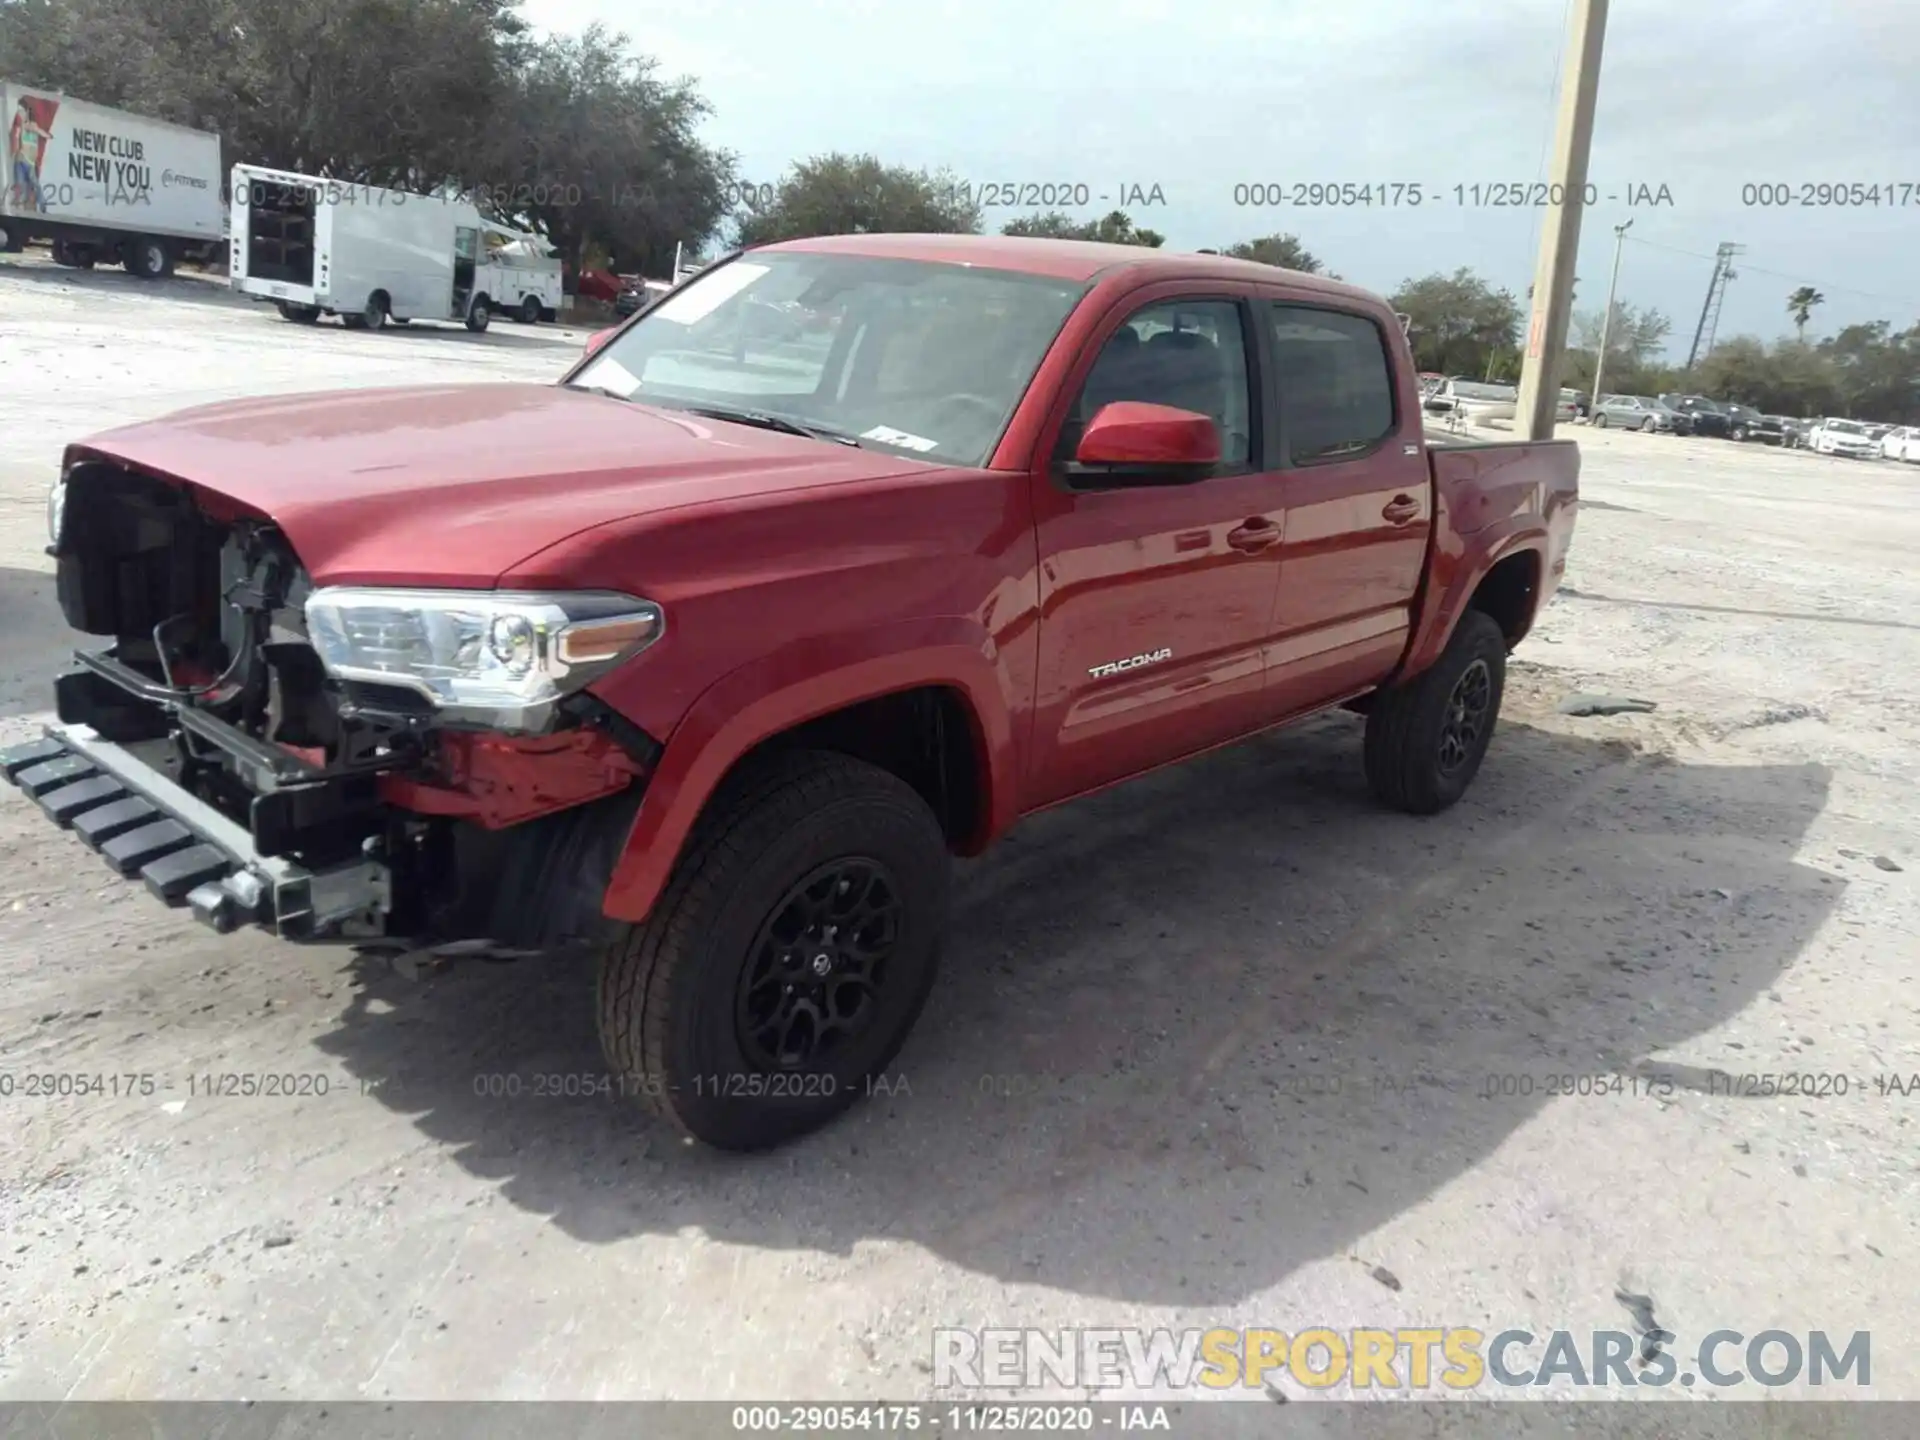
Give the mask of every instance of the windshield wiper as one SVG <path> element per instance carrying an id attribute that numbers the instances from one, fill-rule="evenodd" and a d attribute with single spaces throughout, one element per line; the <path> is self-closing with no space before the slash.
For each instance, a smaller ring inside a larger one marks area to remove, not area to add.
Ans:
<path id="1" fill-rule="evenodd" d="M 736 423 L 812 439 L 836 443 L 855 448 L 862 448 L 858 439 L 845 433 L 822 427 L 812 426 L 766 412 L 715 406 L 685 406 L 680 408 L 699 416 Z"/>

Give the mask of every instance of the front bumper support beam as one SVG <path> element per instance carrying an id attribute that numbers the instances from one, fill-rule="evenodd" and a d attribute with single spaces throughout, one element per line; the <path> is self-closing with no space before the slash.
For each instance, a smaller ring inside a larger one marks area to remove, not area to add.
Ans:
<path id="1" fill-rule="evenodd" d="M 260 924 L 286 939 L 367 938 L 383 934 L 392 899 L 390 870 L 374 857 L 312 871 L 287 857 L 262 855 L 249 832 L 127 750 L 83 724 L 49 725 L 42 740 L 0 751 L 0 770 L 57 824 L 72 831 L 124 876 L 142 878 L 153 893 L 171 905 L 187 904 L 197 919 L 224 933 L 243 923 Z"/>

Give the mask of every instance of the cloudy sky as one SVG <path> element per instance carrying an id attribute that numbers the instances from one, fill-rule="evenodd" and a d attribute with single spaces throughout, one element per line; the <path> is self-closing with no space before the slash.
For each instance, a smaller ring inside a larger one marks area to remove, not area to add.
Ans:
<path id="1" fill-rule="evenodd" d="M 628 0 L 525 0 L 524 14 L 542 28 L 574 30 L 596 20 L 625 33 L 668 74 L 693 77 L 714 107 L 706 138 L 738 155 L 744 179 L 774 181 L 793 159 L 831 150 L 869 150 L 888 162 L 947 169 L 968 182 L 1087 184 L 1099 213 L 1136 185 L 1166 201 L 1131 213 L 1185 250 L 1290 230 L 1347 279 L 1386 292 L 1408 276 L 1466 265 L 1522 295 L 1532 276 L 1539 212 L 1473 203 L 1472 187 L 1545 181 L 1567 15 L 1563 0 L 1310 0 L 716 0 L 672 6 Z M 1692 338 L 1719 241 L 1744 243 L 1718 334 L 1788 332 L 1785 295 L 1807 282 L 1827 295 L 1810 335 L 1864 320 L 1920 321 L 1920 7 L 1907 0 L 1748 1 L 1736 7 L 1656 0 L 1613 0 L 1590 175 L 1602 198 L 1586 217 L 1578 309 L 1604 298 L 1615 224 L 1632 217 L 1619 296 L 1670 315 L 1679 359 Z M 1347 208 L 1235 205 L 1235 187 L 1259 182 L 1418 183 L 1423 204 Z M 1801 185 L 1881 186 L 1878 206 L 1799 205 Z M 1796 204 L 1747 204 L 1747 185 L 1778 185 Z M 1671 202 L 1628 206 L 1641 187 Z M 992 229 L 1020 211 L 989 212 Z"/>

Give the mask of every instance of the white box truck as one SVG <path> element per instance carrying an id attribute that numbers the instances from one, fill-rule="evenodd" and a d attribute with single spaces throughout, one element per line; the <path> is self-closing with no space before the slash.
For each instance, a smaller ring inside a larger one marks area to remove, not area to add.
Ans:
<path id="1" fill-rule="evenodd" d="M 331 313 L 354 329 L 422 319 L 460 322 L 482 331 L 496 312 L 529 323 L 556 318 L 563 302 L 561 264 L 543 239 L 490 222 L 470 201 L 398 191 L 247 165 L 235 165 L 231 179 L 229 279 L 233 289 L 276 306 L 286 319 L 309 323 Z"/>
<path id="2" fill-rule="evenodd" d="M 0 192 L 0 250 L 17 252 L 29 241 L 50 240 L 55 261 L 85 269 L 99 262 L 118 263 L 142 279 L 169 275 L 177 260 L 215 257 L 224 245 L 226 217 L 220 136 L 84 101 L 59 93 L 0 81 L 0 123 L 6 126 L 5 174 Z"/>

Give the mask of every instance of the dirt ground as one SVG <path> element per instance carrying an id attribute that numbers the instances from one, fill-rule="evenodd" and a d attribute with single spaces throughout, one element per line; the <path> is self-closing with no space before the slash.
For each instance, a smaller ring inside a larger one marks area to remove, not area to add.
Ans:
<path id="1" fill-rule="evenodd" d="M 690 1150 L 611 1099 L 534 1097 L 539 1076 L 598 1075 L 587 972 L 574 963 L 464 964 L 410 979 L 383 960 L 205 931 L 116 876 L 0 786 L 0 1086 L 0 1398 L 929 1398 L 934 1326 L 1631 1328 L 1617 1289 L 1648 1296 L 1684 1362 L 1711 1330 L 1873 1331 L 1872 1397 L 1920 1399 L 1920 1364 L 1899 1342 L 1920 1329 L 1920 1091 L 1897 1093 L 1920 1068 L 1920 762 L 1920 469 L 1582 428 L 1583 506 L 1566 585 L 1514 662 L 1504 722 L 1473 792 L 1447 816 L 1414 821 L 1368 803 L 1350 716 L 1267 737 L 1041 817 L 963 874 L 945 974 L 886 1094 L 813 1139 L 763 1158 Z M 290 325 L 197 279 L 162 285 L 0 262 L 0 741 L 36 734 L 67 644 L 52 600 L 42 498 L 66 440 L 217 397 L 351 385 L 557 376 L 585 332 L 511 326 L 360 334 Z M 1818 1098 L 1727 1095 L 1713 1073 L 1825 1076 Z M 207 1098 L 204 1076 L 311 1076 L 303 1097 Z M 31 1074 L 122 1077 L 129 1095 L 26 1096 Z M 1555 707 L 1582 690 L 1653 700 L 1650 713 L 1574 719 Z M 1596 1093 L 1549 1094 L 1559 1075 L 1622 1077 Z M 1819 1395 L 1804 1382 L 1720 1398 Z"/>

